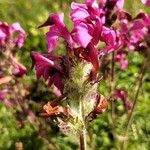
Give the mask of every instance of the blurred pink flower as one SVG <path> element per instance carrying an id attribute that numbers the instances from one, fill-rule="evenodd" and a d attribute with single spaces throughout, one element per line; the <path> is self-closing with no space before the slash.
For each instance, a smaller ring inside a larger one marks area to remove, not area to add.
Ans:
<path id="1" fill-rule="evenodd" d="M 0 22 L 0 47 L 5 47 L 6 46 L 6 42 L 7 42 L 9 38 L 11 33 L 10 32 L 10 28 L 6 22 Z"/>
<path id="2" fill-rule="evenodd" d="M 12 107 L 12 105 L 10 101 L 8 100 L 7 96 L 8 90 L 6 89 L 4 90 L 0 90 L 0 101 L 6 105 L 6 106 L 11 107 Z"/>
<path id="3" fill-rule="evenodd" d="M 15 94 L 14 96 L 14 91 L 13 91 L 9 89 L 3 89 L 5 90 L 0 90 L 0 101 L 5 105 L 10 108 L 12 108 L 17 105 L 18 105 L 19 102 L 16 96 Z M 10 97 L 13 97 L 11 100 Z"/>
<path id="4" fill-rule="evenodd" d="M 0 47 L 5 47 L 8 45 L 6 44 L 11 44 L 11 46 L 14 46 L 20 48 L 22 47 L 25 41 L 26 37 L 27 36 L 25 32 L 21 27 L 19 23 L 14 23 L 11 25 L 6 24 L 8 23 L 3 22 L 1 23 L 0 24 Z M 17 35 L 13 35 L 15 34 L 17 33 Z"/>
<path id="5" fill-rule="evenodd" d="M 24 66 L 20 63 L 14 58 L 12 60 L 12 74 L 16 76 L 17 77 L 22 77 L 23 75 L 27 74 L 27 70 L 25 66 Z"/>
<path id="6" fill-rule="evenodd" d="M 128 60 L 126 58 L 126 53 L 122 51 L 121 51 L 117 52 L 117 53 L 115 57 L 115 61 L 119 62 L 120 64 L 121 69 L 124 70 L 128 67 Z"/>
<path id="7" fill-rule="evenodd" d="M 150 0 L 141 0 L 142 3 L 150 7 Z"/>
<path id="8" fill-rule="evenodd" d="M 124 46 L 132 50 L 134 50 L 138 49 L 139 46 L 140 48 L 141 43 L 143 43 L 144 42 L 146 37 L 147 37 L 149 33 L 150 23 L 150 16 L 147 14 L 143 12 L 140 12 L 133 20 L 130 15 L 131 14 L 120 12 L 119 16 L 120 26 L 120 33 L 123 38 L 123 40 Z"/>
<path id="9" fill-rule="evenodd" d="M 23 46 L 27 35 L 26 34 L 22 27 L 21 27 L 19 23 L 14 23 L 11 25 L 11 29 L 12 33 L 17 33 L 19 34 L 15 37 L 14 38 L 14 42 L 16 47 L 21 48 Z"/>
<path id="10" fill-rule="evenodd" d="M 120 99 L 123 103 L 125 108 L 130 110 L 131 108 L 132 110 L 133 104 L 129 101 L 128 96 L 125 90 L 119 89 L 117 89 L 114 93 L 114 95 L 115 97 Z"/>

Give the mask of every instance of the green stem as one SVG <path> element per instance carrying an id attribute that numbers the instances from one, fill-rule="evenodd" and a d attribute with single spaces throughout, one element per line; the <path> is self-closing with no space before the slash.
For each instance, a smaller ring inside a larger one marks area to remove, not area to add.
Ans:
<path id="1" fill-rule="evenodd" d="M 135 96 L 133 106 L 130 112 L 128 119 L 127 125 L 125 130 L 124 139 L 121 144 L 121 150 L 124 150 L 127 143 L 127 139 L 126 139 L 128 132 L 129 128 L 131 125 L 134 112 L 137 105 L 138 99 L 138 98 L 140 91 L 141 88 L 143 83 L 143 79 L 146 72 L 146 60 L 145 63 L 142 68 L 141 73 L 139 76 L 139 82 L 137 90 L 135 94 Z"/>
<path id="2" fill-rule="evenodd" d="M 114 59 L 115 55 L 115 52 L 112 53 L 111 69 L 111 73 L 110 86 L 110 94 L 111 108 L 111 112 L 112 126 L 112 131 L 114 138 L 115 136 L 115 124 L 114 126 L 115 118 L 115 107 L 114 102 L 112 98 L 112 96 L 114 89 L 114 73 L 115 69 L 114 71 L 115 67 L 114 69 L 115 63 Z"/>

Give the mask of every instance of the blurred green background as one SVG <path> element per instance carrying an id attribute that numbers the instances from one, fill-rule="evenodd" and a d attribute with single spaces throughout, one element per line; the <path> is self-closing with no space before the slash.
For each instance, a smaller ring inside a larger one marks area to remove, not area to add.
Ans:
<path id="1" fill-rule="evenodd" d="M 42 80 L 36 81 L 35 71 L 31 69 L 31 65 L 30 52 L 34 50 L 39 52 L 46 53 L 47 51 L 47 47 L 44 34 L 48 29 L 37 29 L 36 27 L 45 21 L 50 13 L 55 12 L 59 13 L 64 11 L 65 15 L 65 22 L 70 29 L 71 27 L 71 23 L 69 19 L 69 15 L 71 0 L 4 0 L 0 0 L 0 21 L 4 21 L 10 24 L 14 22 L 19 22 L 23 28 L 24 28 L 28 35 L 24 48 L 18 51 L 18 56 L 20 60 L 28 69 L 28 75 L 22 79 L 24 83 L 32 92 L 26 101 L 33 104 L 33 111 L 38 114 L 37 105 L 39 105 L 38 107 L 40 110 L 40 105 L 49 100 L 49 95 L 52 96 L 50 91 Z M 25 125 L 21 128 L 18 128 L 16 122 L 16 116 L 14 116 L 13 112 L 8 111 L 6 107 L 2 104 L 0 104 L 0 150 L 17 149 L 18 145 L 22 144 L 25 150 L 74 150 L 78 149 L 78 141 L 73 138 L 75 137 L 67 137 L 61 134 L 56 126 L 49 123 L 46 123 L 44 119 L 39 118 L 40 122 L 40 129 L 26 121 Z M 132 150 L 146 150 L 150 149 L 150 80 L 150 76 L 147 74 L 143 88 L 140 94 L 138 105 L 135 113 L 132 125 L 129 131 L 129 140 L 127 149 Z M 120 143 L 119 138 L 114 140 L 112 133 L 112 129 L 110 115 L 110 106 L 108 111 L 99 116 L 95 121 L 91 123 L 89 131 L 88 145 L 90 150 L 112 150 L 119 149 Z M 116 75 L 115 75 L 117 79 L 116 83 L 118 88 L 125 88 L 129 89 L 129 96 L 131 100 L 133 99 L 136 87 L 136 78 L 143 60 L 143 59 L 138 53 L 134 53 L 129 56 L 129 66 L 127 70 L 123 72 L 116 68 Z M 123 106 L 121 102 L 116 102 L 116 120 L 115 124 L 118 135 L 123 135 L 127 117 L 128 112 L 124 110 Z M 125 8 L 131 12 L 134 16 L 138 13 L 140 9 L 144 9 L 146 12 L 150 13 L 150 9 L 145 7 L 139 0 L 125 0 L 126 3 Z M 109 89 L 107 81 L 102 81 L 99 88 L 102 94 L 107 96 L 109 93 Z M 59 54 L 63 49 L 63 45 L 60 44 L 57 48 Z"/>

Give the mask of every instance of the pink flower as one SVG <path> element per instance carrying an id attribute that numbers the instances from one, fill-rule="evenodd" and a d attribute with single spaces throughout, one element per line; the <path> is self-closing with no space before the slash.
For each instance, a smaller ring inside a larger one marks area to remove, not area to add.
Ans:
<path id="1" fill-rule="evenodd" d="M 141 0 L 142 3 L 150 7 L 150 0 Z"/>
<path id="2" fill-rule="evenodd" d="M 119 89 L 115 91 L 114 95 L 115 97 L 120 99 L 123 103 L 125 108 L 128 109 L 132 109 L 133 105 L 129 100 L 127 94 L 125 90 Z"/>
<path id="3" fill-rule="evenodd" d="M 17 77 L 21 77 L 26 74 L 27 74 L 27 70 L 25 66 L 24 66 L 20 63 L 14 58 L 12 60 L 12 67 L 13 65 L 12 71 L 13 75 L 15 75 Z"/>
<path id="4" fill-rule="evenodd" d="M 145 41 L 146 36 L 147 37 L 150 26 L 150 17 L 146 14 L 142 12 L 140 13 L 133 19 L 126 13 L 125 15 L 124 13 L 125 17 L 121 16 L 121 13 L 119 17 L 120 21 L 120 33 L 121 35 L 124 39 L 124 46 L 129 48 L 133 50 L 138 49 L 138 48 L 143 41 Z"/>
<path id="5" fill-rule="evenodd" d="M 41 76 L 46 80 L 48 80 L 48 85 L 51 86 L 52 84 L 56 87 L 55 88 L 54 90 L 56 94 L 57 92 L 57 95 L 61 96 L 62 92 L 63 92 L 63 88 L 62 77 L 63 75 L 61 67 L 55 62 L 59 61 L 59 58 L 54 56 L 48 55 L 50 54 L 44 55 L 39 54 L 41 53 L 36 52 L 32 52 L 31 55 L 33 62 L 33 66 L 35 66 L 36 70 L 37 79 L 40 79 L 41 77 Z"/>
<path id="6" fill-rule="evenodd" d="M 122 51 L 121 51 L 117 52 L 117 53 L 115 57 L 115 61 L 119 62 L 120 64 L 121 69 L 124 70 L 128 67 L 128 60 L 126 58 L 126 53 Z"/>
<path id="7" fill-rule="evenodd" d="M 11 30 L 12 34 L 17 33 L 19 34 L 14 38 L 14 42 L 16 47 L 21 48 L 23 46 L 27 35 L 26 34 L 22 27 L 21 27 L 19 23 L 13 23 L 11 26 Z"/>
<path id="8" fill-rule="evenodd" d="M 71 6 L 72 7 L 71 18 L 74 23 L 74 28 L 72 32 L 73 33 L 73 37 L 76 43 L 80 46 L 84 48 L 86 48 L 89 43 L 92 42 L 93 42 L 94 45 L 98 44 L 98 42 L 100 39 L 101 32 L 102 28 L 102 21 L 99 16 L 100 15 L 100 11 L 99 11 L 98 7 L 93 7 L 87 3 L 87 5 L 85 4 L 72 3 Z"/>
<path id="9" fill-rule="evenodd" d="M 24 30 L 21 27 L 19 23 L 14 23 L 11 25 L 10 26 L 6 23 L 0 23 L 0 47 L 6 47 L 8 45 L 14 46 L 20 48 L 22 47 L 24 43 L 26 38 L 26 34 Z M 14 35 L 17 34 L 16 36 Z"/>
<path id="10" fill-rule="evenodd" d="M 63 13 L 59 15 L 55 14 L 51 14 L 48 18 L 46 22 L 39 26 L 39 28 L 47 26 L 50 26 L 49 30 L 46 34 L 46 37 L 48 45 L 48 52 L 52 52 L 52 51 L 57 45 L 58 38 L 61 37 L 65 39 L 71 48 L 72 48 L 73 44 L 73 41 L 71 36 L 63 21 L 64 17 L 64 14 Z"/>
<path id="11" fill-rule="evenodd" d="M 121 38 L 120 33 L 115 30 L 111 29 L 107 27 L 103 26 L 102 34 L 101 37 L 101 41 L 102 41 L 106 43 L 106 47 L 104 48 L 100 51 L 100 55 L 105 55 L 111 53 L 111 52 L 121 48 L 123 45 L 122 36 Z"/>

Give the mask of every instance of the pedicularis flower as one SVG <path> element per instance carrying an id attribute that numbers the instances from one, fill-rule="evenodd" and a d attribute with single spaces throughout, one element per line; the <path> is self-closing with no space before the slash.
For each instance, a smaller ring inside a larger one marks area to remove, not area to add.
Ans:
<path id="1" fill-rule="evenodd" d="M 0 101 L 4 103 L 7 106 L 11 108 L 14 106 L 16 106 L 19 102 L 21 98 L 21 94 L 18 92 L 20 91 L 23 91 L 25 89 L 19 89 L 19 91 L 15 90 L 17 86 L 16 77 L 23 77 L 23 75 L 27 74 L 27 70 L 26 67 L 21 64 L 18 60 L 16 56 L 16 49 L 20 49 L 24 44 L 26 38 L 26 34 L 24 30 L 22 28 L 19 23 L 14 23 L 11 25 L 9 25 L 5 22 L 0 22 L 0 55 L 1 59 L 0 64 L 0 85 L 3 85 L 0 91 Z M 16 83 L 16 85 L 13 84 Z"/>
<path id="2" fill-rule="evenodd" d="M 16 52 L 16 48 L 20 49 L 21 48 L 23 47 L 26 37 L 27 36 L 25 32 L 22 28 L 19 23 L 14 23 L 11 25 L 9 25 L 5 22 L 0 22 L 0 48 L 1 52 L 5 57 L 5 62 L 3 64 L 7 66 L 7 65 L 10 66 L 12 74 L 16 76 L 17 77 L 21 77 L 25 74 L 27 73 L 27 69 L 21 64 L 18 61 L 15 57 Z M 4 67 L 2 66 L 0 66 L 0 67 Z"/>
<path id="3" fill-rule="evenodd" d="M 22 81 L 17 79 L 20 78 L 27 74 L 27 70 L 26 67 L 21 64 L 18 59 L 16 55 L 19 49 L 23 47 L 27 35 L 19 23 L 14 23 L 11 25 L 9 25 L 5 22 L 0 22 L 0 102 L 1 102 L 7 107 L 15 114 L 17 121 L 17 127 L 21 128 L 23 125 L 22 116 L 27 117 L 27 119 L 30 123 L 38 125 L 38 123 L 36 119 L 36 115 L 31 111 L 28 104 L 26 103 L 25 98 L 29 93 L 29 92 L 26 88 L 23 83 L 19 82 Z"/>
<path id="4" fill-rule="evenodd" d="M 49 18 L 38 28 L 49 27 L 49 31 L 46 33 L 46 37 L 48 48 L 48 54 L 41 54 L 37 52 L 32 52 L 31 55 L 36 70 L 37 78 L 43 77 L 47 81 L 49 86 L 52 86 L 57 99 L 44 105 L 42 115 L 57 120 L 62 131 L 65 128 L 78 132 L 81 126 L 82 118 L 79 105 L 82 100 L 84 107 L 84 118 L 87 122 L 92 119 L 98 114 L 105 111 L 108 105 L 105 97 L 97 92 L 97 87 L 101 76 L 99 71 L 103 70 L 104 60 L 111 52 L 115 53 L 115 61 L 120 63 L 121 69 L 126 70 L 128 63 L 126 56 L 130 51 L 127 49 L 138 50 L 142 45 L 146 46 L 145 40 L 149 34 L 150 17 L 146 14 L 142 12 L 140 13 L 134 18 L 128 13 L 123 10 L 124 0 L 86 0 L 84 4 L 72 2 L 70 15 L 73 25 L 73 26 L 70 32 L 64 22 L 64 14 L 50 14 Z M 63 38 L 66 43 L 66 53 L 62 56 L 58 56 L 54 55 L 58 42 L 58 38 Z M 126 105 L 126 98 L 123 98 L 124 105 Z M 119 98 L 126 97 L 124 93 L 124 97 L 119 95 Z M 74 127 L 77 122 L 78 126 Z M 119 93 L 123 93 L 119 91 Z"/>
<path id="5" fill-rule="evenodd" d="M 21 27 L 19 23 L 14 23 L 11 25 L 6 24 L 8 23 L 2 22 L 0 24 L 0 46 L 1 48 L 5 47 L 9 45 L 9 46 L 14 47 L 21 48 L 23 45 L 26 38 L 26 34 L 24 30 Z"/>

